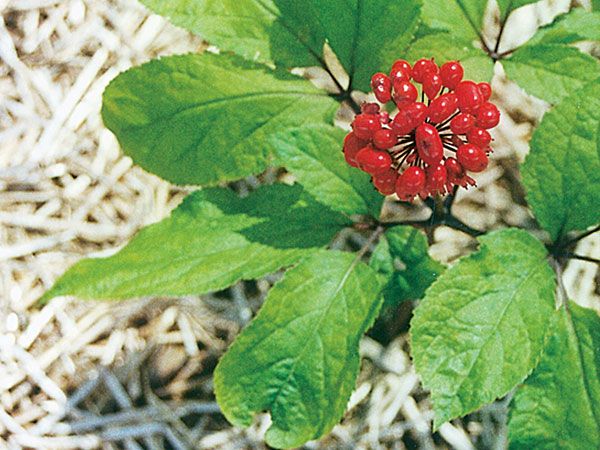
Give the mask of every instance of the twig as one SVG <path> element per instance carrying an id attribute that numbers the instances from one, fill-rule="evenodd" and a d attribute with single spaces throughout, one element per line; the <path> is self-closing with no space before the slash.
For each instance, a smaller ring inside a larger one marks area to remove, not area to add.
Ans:
<path id="1" fill-rule="evenodd" d="M 565 249 L 571 247 L 572 245 L 597 232 L 600 231 L 600 225 L 597 226 L 587 231 L 586 231 L 579 235 L 565 242 L 565 243 L 560 246 L 561 249 Z"/>
<path id="2" fill-rule="evenodd" d="M 562 256 L 570 259 L 574 259 L 592 263 L 599 264 L 600 266 L 600 259 L 590 257 L 568 252 L 570 253 L 565 253 L 560 256 Z"/>

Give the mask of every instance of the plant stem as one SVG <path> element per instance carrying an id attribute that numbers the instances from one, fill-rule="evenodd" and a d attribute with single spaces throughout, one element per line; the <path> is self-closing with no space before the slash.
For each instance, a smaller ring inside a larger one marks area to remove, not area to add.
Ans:
<path id="1" fill-rule="evenodd" d="M 574 259 L 592 263 L 599 264 L 600 266 L 600 259 L 589 257 L 584 255 L 580 255 L 573 253 L 568 252 L 561 255 L 562 256 L 570 259 Z"/>
<path id="2" fill-rule="evenodd" d="M 386 228 L 380 223 L 371 235 L 364 244 L 356 255 L 356 260 L 360 260 L 366 253 L 374 242 L 379 238 Z"/>
<path id="3" fill-rule="evenodd" d="M 565 242 L 564 244 L 560 245 L 560 249 L 564 249 L 568 248 L 587 237 L 599 231 L 600 231 L 600 225 L 599 225 L 587 231 L 586 231 L 579 235 Z"/>

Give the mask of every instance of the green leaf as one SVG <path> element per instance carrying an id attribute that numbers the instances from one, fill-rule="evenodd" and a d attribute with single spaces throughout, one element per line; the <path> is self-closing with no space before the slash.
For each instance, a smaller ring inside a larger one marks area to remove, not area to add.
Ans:
<path id="1" fill-rule="evenodd" d="M 600 11 L 600 0 L 592 0 L 592 9 L 595 11 Z"/>
<path id="2" fill-rule="evenodd" d="M 465 70 L 465 78 L 481 81 L 490 81 L 493 75 L 493 62 L 483 50 L 474 47 L 470 42 L 463 39 L 457 38 L 448 33 L 441 33 L 437 33 L 428 35 L 414 42 L 411 46 L 407 54 L 407 58 L 412 61 L 426 57 L 434 57 L 438 62 L 442 64 L 447 61 L 459 59 Z"/>
<path id="3" fill-rule="evenodd" d="M 600 192 L 600 78 L 567 98 L 563 102 L 546 114 L 533 136 L 530 153 L 522 166 L 522 178 L 527 191 L 527 198 L 535 216 L 542 227 L 548 231 L 553 241 L 572 230 L 581 230 L 600 222 L 600 211 L 598 207 Z"/>
<path id="4" fill-rule="evenodd" d="M 340 35 L 338 39 L 334 39 L 332 35 L 328 35 L 330 44 L 351 78 L 352 88 L 366 91 L 370 91 L 370 80 L 373 73 L 380 71 L 387 73 L 395 60 L 402 56 L 414 37 L 420 22 L 421 0 L 396 0 L 392 1 L 376 0 L 356 0 L 356 6 L 354 12 L 354 25 Z M 339 20 L 340 16 L 346 15 L 347 1 L 334 1 L 312 0 L 321 5 L 334 3 L 338 6 L 332 10 L 332 22 L 330 26 L 334 29 L 340 28 Z M 296 0 L 288 0 L 294 3 L 302 5 L 303 3 Z"/>
<path id="5" fill-rule="evenodd" d="M 500 10 L 501 21 L 504 22 L 508 17 L 512 11 L 523 6 L 534 3 L 536 3 L 540 0 L 497 0 L 498 5 Z"/>
<path id="6" fill-rule="evenodd" d="M 596 41 L 600 41 L 600 13 L 594 12 L 589 12 L 582 8 L 575 8 L 567 13 L 560 16 L 552 23 L 539 29 L 532 39 L 526 45 L 539 44 L 569 44 L 585 40 Z"/>
<path id="7" fill-rule="evenodd" d="M 426 238 L 418 229 L 408 226 L 396 226 L 387 230 L 380 240 L 371 257 L 370 266 L 385 276 L 388 281 L 383 291 L 386 306 L 394 306 L 403 301 L 419 299 L 424 295 L 425 291 L 445 269 L 443 265 L 430 257 L 428 253 L 428 246 Z"/>
<path id="8" fill-rule="evenodd" d="M 435 412 L 434 428 L 439 427 L 444 422 L 471 412 L 485 404 L 505 395 L 517 384 L 523 381 L 536 365 L 542 352 L 546 331 L 554 312 L 554 274 L 547 261 L 547 253 L 542 243 L 526 232 L 518 229 L 506 229 L 480 237 L 480 250 L 461 260 L 441 275 L 427 291 L 424 299 L 417 308 L 411 323 L 412 354 L 416 369 L 422 378 L 424 387 L 430 390 Z"/>
<path id="9" fill-rule="evenodd" d="M 270 411 L 273 424 L 266 433 L 266 443 L 277 448 L 295 447 L 328 433 L 341 418 L 355 384 L 359 366 L 358 344 L 362 335 L 371 325 L 381 305 L 376 273 L 352 254 L 329 251 L 322 251 L 304 260 L 296 267 L 289 270 L 281 281 L 273 287 L 256 318 L 239 336 L 219 363 L 215 371 L 215 389 L 217 400 L 228 420 L 238 426 L 250 426 L 254 412 Z"/>
<path id="10" fill-rule="evenodd" d="M 426 0 L 423 5 L 423 15 L 422 20 L 429 26 L 435 29 L 448 31 L 455 37 L 471 42 L 479 39 L 479 35 L 482 28 L 483 16 L 488 3 L 487 0 Z"/>
<path id="11" fill-rule="evenodd" d="M 384 197 L 372 186 L 369 176 L 363 172 L 350 166 L 345 162 L 342 151 L 343 141 L 346 131 L 331 126 L 322 125 L 295 129 L 274 136 L 271 143 L 276 150 L 276 163 L 285 167 L 296 176 L 297 180 L 303 185 L 305 190 L 315 197 L 320 202 L 335 210 L 350 214 L 371 214 L 375 217 L 379 217 Z"/>
<path id="12" fill-rule="evenodd" d="M 168 2 L 157 0 L 141 0 L 157 13 L 167 16 L 175 23 L 188 29 L 224 50 L 233 51 L 249 59 L 254 59 L 287 67 L 323 66 L 323 45 L 328 42 L 351 77 L 356 88 L 367 91 L 372 73 L 384 68 L 388 71 L 390 65 L 409 44 L 418 25 L 421 0 L 397 0 L 392 2 L 380 0 L 328 0 L 307 0 L 300 2 L 296 0 L 179 0 Z"/>
<path id="13" fill-rule="evenodd" d="M 296 29 L 294 23 L 290 23 L 288 18 L 282 17 L 275 0 L 173 0 L 169 1 L 159 0 L 141 0 L 142 3 L 158 14 L 165 16 L 174 24 L 183 27 L 225 51 L 232 51 L 248 59 L 268 63 L 275 61 L 284 65 L 295 66 L 311 66 L 320 64 L 323 42 L 311 39 L 311 35 L 302 34 L 302 30 Z"/>
<path id="14" fill-rule="evenodd" d="M 569 303 L 569 312 L 561 309 L 557 325 L 548 341 L 544 354 L 538 366 L 533 373 L 518 390 L 511 404 L 509 427 L 510 449 L 550 449 L 573 450 L 600 448 L 600 318 L 595 311 L 580 307 L 574 303 Z"/>
<path id="15" fill-rule="evenodd" d="M 510 58 L 502 60 L 507 76 L 518 84 L 528 93 L 554 104 L 558 103 L 572 92 L 582 87 L 587 83 L 600 76 L 600 63 L 594 58 L 574 48 L 562 45 L 551 44 L 553 45 L 527 45 L 517 50 Z"/>
<path id="16" fill-rule="evenodd" d="M 349 224 L 347 219 L 318 203 L 304 192 L 300 186 L 273 185 L 262 187 L 244 199 L 227 189 L 212 188 L 193 193 L 175 210 L 171 217 L 144 229 L 121 251 L 108 258 L 83 260 L 74 265 L 45 296 L 45 300 L 60 295 L 73 295 L 88 299 L 122 299 L 154 295 L 171 296 L 196 295 L 225 288 L 241 279 L 253 279 L 293 264 L 327 244 L 340 229 Z"/>
<path id="17" fill-rule="evenodd" d="M 236 179 L 265 170 L 272 149 L 267 145 L 270 134 L 308 123 L 330 122 L 338 106 L 333 99 L 306 80 L 231 56 L 205 53 L 201 55 L 188 55 L 163 58 L 124 72 L 111 83 L 104 94 L 103 117 L 105 123 L 116 135 L 125 153 L 129 155 L 143 168 L 175 183 L 204 185 Z"/>

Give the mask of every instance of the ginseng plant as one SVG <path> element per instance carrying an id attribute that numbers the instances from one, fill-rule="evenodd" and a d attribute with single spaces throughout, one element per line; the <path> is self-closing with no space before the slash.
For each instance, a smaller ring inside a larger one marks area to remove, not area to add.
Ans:
<path id="1" fill-rule="evenodd" d="M 146 296 L 171 297 L 204 294 L 285 269 L 285 274 L 272 288 L 259 312 L 221 359 L 214 373 L 215 396 L 227 420 L 238 426 L 249 426 L 257 412 L 269 412 L 273 422 L 264 439 L 275 448 L 289 448 L 326 435 L 342 418 L 359 371 L 359 341 L 376 319 L 404 301 L 415 306 L 409 330 L 413 362 L 434 407 L 433 429 L 501 397 L 510 397 L 509 429 L 510 448 L 594 449 L 600 447 L 600 320 L 596 312 L 571 302 L 561 284 L 562 270 L 573 257 L 597 265 L 598 259 L 576 254 L 577 242 L 600 229 L 600 65 L 595 57 L 581 49 L 593 49 L 600 38 L 600 13 L 575 7 L 544 26 L 518 48 L 502 48 L 502 37 L 511 12 L 533 1 L 427 0 L 366 1 L 278 0 L 142 0 L 147 7 L 207 40 L 218 51 L 160 58 L 121 74 L 106 88 L 101 116 L 135 164 L 175 184 L 198 186 L 169 217 L 140 231 L 127 246 L 109 258 L 82 260 L 69 269 L 44 296 L 43 302 L 60 295 L 117 300 Z M 453 213 L 453 200 L 460 189 L 476 189 L 477 178 L 494 156 L 494 129 L 501 119 L 497 105 L 511 100 L 492 95 L 494 67 L 527 93 L 548 103 L 548 110 L 531 137 L 530 152 L 519 171 L 533 219 L 525 228 L 475 229 Z M 430 257 L 428 247 L 438 226 L 451 227 L 474 238 L 471 253 L 446 266 Z M 226 184 L 264 171 L 274 166 L 287 176 L 240 196 Z M 383 201 L 430 209 L 425 221 L 389 220 L 381 214 Z M 364 245 L 355 251 L 331 249 L 332 238 L 349 226 L 364 237 Z M 492 42 L 482 32 L 486 8 L 499 20 Z M 320 67 L 322 76 L 310 81 L 307 67 Z"/>

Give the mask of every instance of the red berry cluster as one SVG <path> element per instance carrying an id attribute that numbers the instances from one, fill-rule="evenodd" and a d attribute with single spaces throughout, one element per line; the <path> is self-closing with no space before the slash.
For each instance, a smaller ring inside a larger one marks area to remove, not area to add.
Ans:
<path id="1" fill-rule="evenodd" d="M 384 105 L 392 100 L 399 110 L 393 118 L 376 103 L 366 103 L 362 105 L 362 112 L 355 117 L 352 125 L 353 131 L 346 136 L 343 149 L 346 161 L 352 166 L 359 168 L 371 175 L 374 186 L 384 195 L 396 193 L 402 201 L 411 201 L 417 195 L 424 199 L 430 196 L 451 192 L 454 186 L 467 187 L 476 183 L 466 172 L 482 172 L 488 166 L 488 154 L 492 151 L 489 145 L 492 139 L 488 131 L 499 123 L 500 113 L 496 106 L 488 101 L 491 95 L 490 84 L 463 80 L 464 70 L 458 61 L 448 61 L 440 67 L 431 59 L 420 59 L 412 67 L 404 60 L 398 60 L 393 64 L 390 74 L 376 73 L 371 80 L 371 86 L 377 100 Z M 414 82 L 422 85 L 421 101 L 417 101 L 419 94 Z"/>

